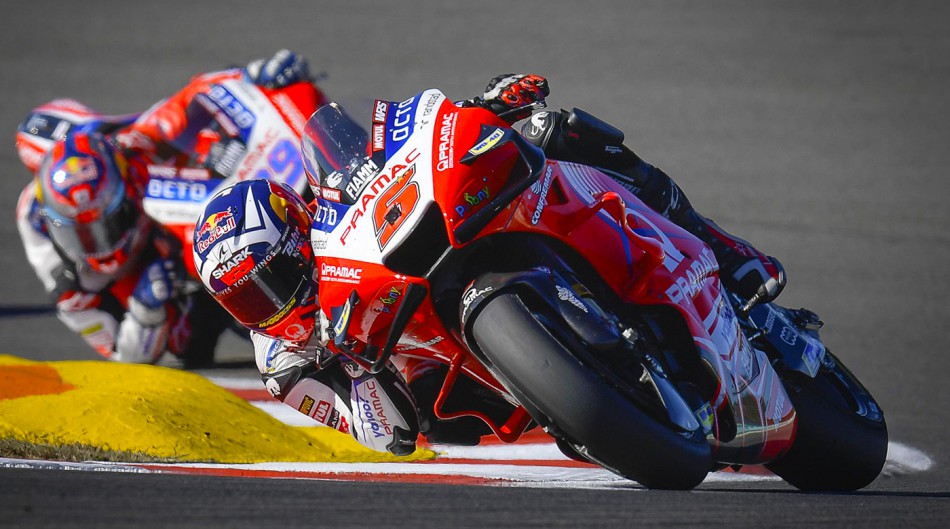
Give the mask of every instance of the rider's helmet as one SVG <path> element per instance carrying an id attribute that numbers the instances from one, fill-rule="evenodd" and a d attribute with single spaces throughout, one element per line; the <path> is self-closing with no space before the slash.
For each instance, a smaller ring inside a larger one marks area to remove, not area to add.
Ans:
<path id="1" fill-rule="evenodd" d="M 310 242 L 311 218 L 303 201 L 292 189 L 281 183 L 261 179 L 242 181 L 224 189 L 213 196 L 206 206 L 195 227 L 193 248 L 196 266 L 201 281 L 212 296 L 242 324 L 249 329 L 276 338 L 302 343 L 309 339 L 315 327 L 316 289 L 314 256 Z"/>
<path id="2" fill-rule="evenodd" d="M 138 255 L 146 241 L 150 220 L 142 213 L 140 197 L 137 188 L 128 181 L 128 164 L 124 156 L 99 134 L 75 133 L 56 143 L 43 160 L 37 173 L 37 195 L 50 237 L 56 246 L 74 261 L 87 263 L 92 269 L 102 273 L 114 274 Z"/>

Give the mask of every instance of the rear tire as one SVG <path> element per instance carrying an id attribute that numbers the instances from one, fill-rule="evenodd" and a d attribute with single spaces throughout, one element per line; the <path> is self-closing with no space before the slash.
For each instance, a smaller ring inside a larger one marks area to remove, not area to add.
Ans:
<path id="1" fill-rule="evenodd" d="M 710 448 L 701 430 L 686 432 L 658 420 L 641 409 L 594 371 L 580 362 L 570 350 L 553 336 L 516 294 L 504 293 L 489 300 L 478 314 L 472 326 L 472 337 L 488 362 L 493 373 L 531 413 L 534 419 L 571 446 L 581 448 L 584 457 L 593 460 L 619 475 L 632 479 L 649 488 L 684 490 L 694 488 L 704 480 L 712 465 Z"/>
<path id="2" fill-rule="evenodd" d="M 787 454 L 766 467 L 797 488 L 808 491 L 853 491 L 867 486 L 879 475 L 886 460 L 888 435 L 883 413 L 868 392 L 841 362 L 828 352 L 834 365 L 822 367 L 815 379 L 793 375 L 783 382 L 797 414 L 798 424 L 792 448 Z M 862 415 L 857 411 L 863 408 L 870 411 Z"/>

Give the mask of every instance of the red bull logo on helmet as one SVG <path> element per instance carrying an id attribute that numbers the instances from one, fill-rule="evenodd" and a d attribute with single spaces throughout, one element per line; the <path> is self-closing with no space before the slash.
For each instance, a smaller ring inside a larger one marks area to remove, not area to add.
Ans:
<path id="1" fill-rule="evenodd" d="M 67 189 L 73 186 L 93 181 L 97 179 L 99 175 L 99 170 L 94 160 L 88 157 L 77 157 L 73 156 L 66 159 L 62 164 L 59 169 L 54 172 L 52 179 L 55 186 L 59 189 Z"/>
<path id="2" fill-rule="evenodd" d="M 205 220 L 197 234 L 196 241 L 196 246 L 199 252 L 203 252 L 209 248 L 213 243 L 224 235 L 234 230 L 236 226 L 236 222 L 233 215 L 233 208 L 229 207 L 226 211 L 216 213 L 210 216 Z"/>

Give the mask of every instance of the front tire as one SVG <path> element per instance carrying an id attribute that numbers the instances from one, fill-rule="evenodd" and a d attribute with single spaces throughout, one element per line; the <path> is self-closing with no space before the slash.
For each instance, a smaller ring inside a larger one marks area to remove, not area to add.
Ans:
<path id="1" fill-rule="evenodd" d="M 797 488 L 807 491 L 854 491 L 867 486 L 879 475 L 886 460 L 888 435 L 883 413 L 867 391 L 847 368 L 828 351 L 828 360 L 814 379 L 793 373 L 783 375 L 783 383 L 797 413 L 798 425 L 792 447 L 787 454 L 766 467 Z"/>
<path id="2" fill-rule="evenodd" d="M 565 442 L 584 451 L 584 456 L 627 478 L 632 479 L 649 488 L 685 490 L 694 488 L 704 480 L 712 465 L 710 449 L 701 430 L 683 431 L 646 413 L 589 367 L 581 363 L 565 344 L 557 340 L 516 294 L 503 293 L 486 302 L 472 325 L 472 337 L 495 375 L 542 425 Z"/>

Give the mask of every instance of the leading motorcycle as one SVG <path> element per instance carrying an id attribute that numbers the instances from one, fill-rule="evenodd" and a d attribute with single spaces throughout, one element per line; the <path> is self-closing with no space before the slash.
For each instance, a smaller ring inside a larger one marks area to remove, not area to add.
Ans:
<path id="1" fill-rule="evenodd" d="M 470 416 L 480 419 L 504 442 L 514 442 L 529 428 L 541 426 L 567 455 L 597 464 L 652 489 L 692 489 L 718 468 L 763 465 L 802 490 L 855 490 L 870 484 L 882 470 L 887 450 L 887 430 L 882 410 L 862 384 L 820 341 L 818 315 L 765 302 L 749 307 L 721 287 L 715 256 L 707 245 L 647 207 L 600 168 L 550 159 L 489 110 L 458 107 L 433 88 L 400 102 L 376 101 L 366 130 L 337 104 L 325 105 L 311 117 L 303 133 L 302 153 L 316 200 L 312 239 L 318 257 L 320 305 L 329 321 L 329 349 L 376 373 L 391 362 L 434 361 L 444 365 L 444 379 L 429 412 L 446 421 Z M 505 405 L 481 406 L 490 399 L 464 398 L 473 389 Z M 575 109 L 577 119 L 597 120 Z"/>

